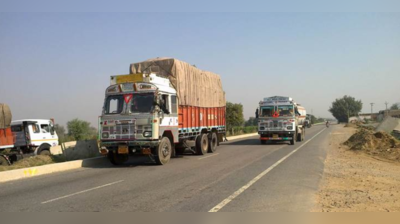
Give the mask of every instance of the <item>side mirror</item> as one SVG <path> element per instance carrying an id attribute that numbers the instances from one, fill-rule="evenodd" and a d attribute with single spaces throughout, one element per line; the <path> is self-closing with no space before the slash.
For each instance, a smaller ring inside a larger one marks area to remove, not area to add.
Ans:
<path id="1" fill-rule="evenodd" d="M 259 109 L 256 109 L 255 116 L 258 120 L 259 117 Z"/>

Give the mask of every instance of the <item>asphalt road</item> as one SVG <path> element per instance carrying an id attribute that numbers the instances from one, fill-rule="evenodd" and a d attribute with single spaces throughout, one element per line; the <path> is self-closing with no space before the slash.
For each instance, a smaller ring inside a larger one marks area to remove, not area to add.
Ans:
<path id="1" fill-rule="evenodd" d="M 66 172 L 40 176 L 32 178 L 0 184 L 0 211 L 136 211 L 191 211 L 195 212 L 222 211 L 308 211 L 315 207 L 315 196 L 323 171 L 325 157 L 329 142 L 329 133 L 336 128 L 333 124 L 329 129 L 322 125 L 307 129 L 306 138 L 304 142 L 291 146 L 286 143 L 280 143 L 260 146 L 258 137 L 254 137 L 223 143 L 218 149 L 216 153 L 199 156 L 187 154 L 179 158 L 172 159 L 169 164 L 162 166 L 151 165 L 147 158 L 134 158 L 125 167 L 111 167 L 105 159 L 100 167 L 88 167 Z"/>

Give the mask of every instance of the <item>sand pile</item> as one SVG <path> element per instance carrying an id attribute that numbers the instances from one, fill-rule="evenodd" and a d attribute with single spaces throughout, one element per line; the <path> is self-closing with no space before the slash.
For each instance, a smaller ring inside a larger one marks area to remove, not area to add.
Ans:
<path id="1" fill-rule="evenodd" d="M 360 128 L 358 131 L 345 142 L 344 141 L 344 145 L 348 146 L 352 150 L 363 150 L 369 154 L 378 156 L 383 158 L 400 162 L 400 142 L 392 136 L 384 132 L 375 132 L 372 130 L 364 128 Z"/>

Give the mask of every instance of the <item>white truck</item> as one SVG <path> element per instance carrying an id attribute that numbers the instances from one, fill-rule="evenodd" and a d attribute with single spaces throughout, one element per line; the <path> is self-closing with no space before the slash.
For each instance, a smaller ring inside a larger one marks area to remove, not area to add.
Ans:
<path id="1" fill-rule="evenodd" d="M 258 132 L 260 136 L 261 144 L 265 144 L 269 141 L 290 141 L 290 145 L 295 145 L 295 141 L 303 141 L 305 136 L 305 127 L 303 126 L 306 116 L 306 109 L 294 101 L 291 97 L 280 96 L 266 97 L 259 103 L 259 107 L 256 112 L 256 116 L 258 119 Z"/>
<path id="2" fill-rule="evenodd" d="M 54 129 L 54 121 L 47 119 L 26 119 L 22 120 L 16 120 L 11 122 L 11 130 L 16 137 L 14 145 L 14 148 L 19 149 L 24 154 L 45 155 L 50 155 L 50 147 L 58 146 L 58 137 L 56 132 Z"/>

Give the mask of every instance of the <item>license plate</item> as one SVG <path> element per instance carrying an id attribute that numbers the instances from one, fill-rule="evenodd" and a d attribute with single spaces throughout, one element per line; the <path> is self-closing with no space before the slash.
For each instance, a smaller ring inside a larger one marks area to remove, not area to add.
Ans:
<path id="1" fill-rule="evenodd" d="M 127 145 L 122 145 L 118 146 L 118 154 L 129 154 L 129 149 Z"/>
<path id="2" fill-rule="evenodd" d="M 279 135 L 277 134 L 273 134 L 273 138 L 276 139 L 280 138 L 279 137 Z"/>

